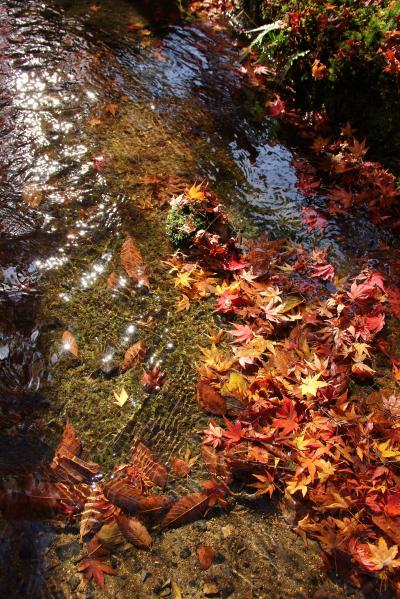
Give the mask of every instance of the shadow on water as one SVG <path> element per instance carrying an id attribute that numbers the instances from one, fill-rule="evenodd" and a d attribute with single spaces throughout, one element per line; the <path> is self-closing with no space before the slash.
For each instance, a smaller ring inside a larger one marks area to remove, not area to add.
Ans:
<path id="1" fill-rule="evenodd" d="M 129 196 L 137 191 L 137 179 L 145 174 L 170 173 L 188 181 L 208 178 L 232 213 L 237 225 L 253 235 L 266 231 L 273 237 L 289 236 L 298 242 L 327 245 L 337 260 L 346 263 L 355 250 L 361 256 L 381 239 L 379 233 L 366 223 L 362 231 L 358 222 L 329 224 L 322 241 L 301 226 L 300 208 L 310 203 L 296 188 L 296 172 L 292 164 L 294 149 L 278 143 L 270 121 L 255 126 L 242 107 L 244 97 L 236 50 L 227 44 L 224 36 L 202 27 L 180 23 L 173 3 L 135 3 L 104 1 L 97 13 L 88 2 L 0 0 L 0 92 L 2 152 L 0 167 L 0 439 L 0 504 L 6 517 L 0 521 L 1 595 L 28 597 L 57 596 L 52 584 L 51 566 L 45 554 L 57 531 L 44 515 L 17 509 L 22 493 L 35 477 L 43 478 L 54 447 L 44 423 L 52 401 L 54 372 L 63 351 L 48 342 L 54 331 L 59 335 L 68 324 L 44 311 L 49 281 L 57 287 L 60 303 L 93 288 L 113 262 L 115 249 L 127 228 L 137 228 L 137 238 L 152 260 L 165 258 L 165 242 L 147 237 L 155 232 L 153 220 L 131 206 Z M 98 154 L 112 146 L 102 125 L 113 116 L 116 104 L 121 114 L 120 125 L 110 125 L 110 135 L 120 135 L 121 157 Z M 138 305 L 155 305 L 162 325 L 166 309 L 155 295 L 139 297 Z M 191 409 L 174 413 L 152 431 L 174 424 Z M 155 443 L 173 448 L 179 442 L 166 434 Z M 117 299 L 108 308 L 112 314 L 124 300 Z M 131 164 L 131 175 L 124 171 Z"/>

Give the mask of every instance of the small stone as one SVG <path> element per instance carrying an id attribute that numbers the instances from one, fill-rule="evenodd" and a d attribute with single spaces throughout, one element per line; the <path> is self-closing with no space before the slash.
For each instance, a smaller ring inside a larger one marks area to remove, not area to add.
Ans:
<path id="1" fill-rule="evenodd" d="M 211 597 L 218 596 L 219 594 L 218 588 L 216 584 L 214 583 L 205 583 L 203 587 L 203 592 L 206 597 Z"/>
<path id="2" fill-rule="evenodd" d="M 204 520 L 200 520 L 196 522 L 195 522 L 193 526 L 196 530 L 198 530 L 202 532 L 207 530 L 207 522 Z"/>
<path id="3" fill-rule="evenodd" d="M 81 577 L 74 573 L 69 579 L 68 582 L 69 588 L 72 590 L 70 591 L 75 591 L 76 589 L 79 585 L 81 581 Z"/>
<path id="4" fill-rule="evenodd" d="M 185 547 L 181 550 L 180 555 L 180 557 L 183 559 L 187 559 L 191 554 L 189 547 Z"/>
<path id="5" fill-rule="evenodd" d="M 144 582 L 150 575 L 150 573 L 149 572 L 145 570 L 141 570 L 140 575 L 141 581 Z"/>
<path id="6" fill-rule="evenodd" d="M 225 556 L 222 553 L 218 552 L 217 552 L 214 557 L 213 562 L 216 564 L 221 564 L 225 562 L 226 560 Z"/>
<path id="7" fill-rule="evenodd" d="M 56 554 L 60 560 L 65 561 L 70 559 L 80 554 L 81 550 L 81 546 L 76 540 L 57 546 L 55 550 Z"/>
<path id="8" fill-rule="evenodd" d="M 228 525 L 221 528 L 223 538 L 225 538 L 225 539 L 229 537 L 233 534 L 234 530 L 234 528 L 232 525 Z"/>

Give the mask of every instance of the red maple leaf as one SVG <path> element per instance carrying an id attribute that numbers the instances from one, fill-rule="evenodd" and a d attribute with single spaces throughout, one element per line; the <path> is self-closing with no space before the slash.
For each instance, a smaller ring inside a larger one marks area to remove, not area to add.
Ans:
<path id="1" fill-rule="evenodd" d="M 163 384 L 163 380 L 165 376 L 165 372 L 160 371 L 157 367 L 153 367 L 150 371 L 147 372 L 143 370 L 142 380 L 142 384 L 150 391 L 159 391 L 162 384 Z"/>
<path id="2" fill-rule="evenodd" d="M 105 590 L 104 574 L 114 575 L 114 576 L 118 573 L 114 570 L 107 564 L 99 560 L 93 559 L 85 559 L 82 565 L 78 569 L 79 572 L 82 572 L 88 584 L 88 582 L 92 579 L 104 592 Z"/>
<path id="3" fill-rule="evenodd" d="M 238 344 L 250 342 L 255 336 L 254 331 L 247 325 L 234 324 L 234 329 L 226 331 L 236 339 L 231 343 L 238 343 Z"/>
<path id="4" fill-rule="evenodd" d="M 233 423 L 232 423 L 224 417 L 224 419 L 227 429 L 223 434 L 228 440 L 227 445 L 238 442 L 245 436 L 245 431 L 242 427 L 241 421 L 237 420 Z"/>
<path id="5" fill-rule="evenodd" d="M 222 313 L 226 313 L 233 312 L 235 307 L 243 304 L 243 300 L 239 295 L 235 294 L 231 294 L 228 292 L 223 292 L 219 297 L 216 304 L 216 312 Z"/>
<path id="6" fill-rule="evenodd" d="M 275 96 L 275 100 L 267 103 L 267 111 L 268 115 L 272 117 L 276 117 L 280 116 L 285 113 L 286 107 L 285 108 L 285 103 L 280 97 L 277 93 Z"/>
<path id="7" fill-rule="evenodd" d="M 328 224 L 328 220 L 320 213 L 315 210 L 316 209 L 309 207 L 311 208 L 302 208 L 302 217 L 303 223 L 307 225 L 310 230 L 318 229 L 322 232 L 327 224 Z"/>
<path id="8" fill-rule="evenodd" d="M 314 273 L 310 275 L 313 278 L 320 278 L 324 280 L 333 279 L 335 274 L 334 267 L 330 264 L 326 264 L 321 266 L 315 265 L 312 266 Z"/>
<path id="9" fill-rule="evenodd" d="M 298 427 L 298 423 L 299 419 L 297 414 L 293 403 L 288 399 L 284 397 L 282 409 L 277 413 L 278 418 L 274 419 L 271 426 L 282 429 L 282 434 L 287 435 Z"/>

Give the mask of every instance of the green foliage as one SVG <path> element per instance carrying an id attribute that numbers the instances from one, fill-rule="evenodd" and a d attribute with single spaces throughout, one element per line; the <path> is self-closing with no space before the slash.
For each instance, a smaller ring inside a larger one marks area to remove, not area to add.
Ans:
<path id="1" fill-rule="evenodd" d="M 197 231 L 207 226 L 207 221 L 203 213 L 196 210 L 195 206 L 188 204 L 183 206 L 179 205 L 171 208 L 167 217 L 166 228 L 167 235 L 174 247 L 179 248 L 187 247 L 190 243 L 196 231 Z"/>

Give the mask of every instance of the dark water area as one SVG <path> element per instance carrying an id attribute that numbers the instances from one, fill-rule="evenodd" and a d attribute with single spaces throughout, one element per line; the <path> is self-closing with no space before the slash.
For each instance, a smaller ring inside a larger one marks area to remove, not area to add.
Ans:
<path id="1" fill-rule="evenodd" d="M 357 269 L 360 261 L 391 237 L 357 215 L 343 222 L 333 218 L 322 235 L 309 232 L 300 220 L 302 207 L 323 205 L 323 198 L 305 198 L 297 188 L 297 174 L 292 162 L 297 153 L 296 145 L 280 143 L 279 130 L 271 120 L 256 124 L 245 110 L 252 92 L 244 88 L 239 68 L 239 53 L 224 35 L 198 25 L 181 23 L 175 14 L 168 20 L 148 5 L 107 0 L 97 4 L 51 0 L 36 1 L 0 0 L 0 132 L 2 149 L 0 159 L 0 475 L 0 507 L 18 506 L 19 490 L 27 478 L 49 463 L 65 417 L 72 417 L 95 451 L 98 430 L 73 402 L 67 408 L 55 398 L 63 394 L 70 369 L 61 380 L 56 373 L 63 356 L 63 348 L 55 340 L 66 328 L 91 328 L 104 357 L 112 354 L 131 313 L 137 315 L 122 292 L 105 309 L 100 296 L 91 295 L 109 272 L 125 230 L 131 226 L 137 234 L 145 260 L 151 261 L 158 287 L 150 299 L 135 296 L 137 311 L 150 304 L 161 332 L 156 343 L 165 345 L 170 318 L 178 333 L 188 325 L 169 315 L 170 299 L 157 264 L 169 254 L 162 237 L 165 206 L 154 208 L 156 224 L 140 212 L 131 225 L 132 200 L 145 201 L 149 191 L 138 187 L 139 178 L 159 173 L 176 176 L 190 183 L 208 179 L 231 214 L 236 226 L 248 235 L 268 234 L 273 238 L 287 237 L 307 245 L 329 248 L 332 258 L 344 271 Z M 10 517 L 0 520 L 1 596 L 18 597 L 57 596 L 58 581 L 44 555 L 57 534 L 57 528 L 32 513 L 8 510 Z M 187 431 L 197 430 L 186 403 L 175 402 L 173 409 L 167 404 L 158 421 L 145 410 L 124 426 L 153 438 L 153 444 L 171 453 L 183 442 L 176 435 L 181 418 L 189 423 Z M 82 304 L 92 305 L 99 315 L 96 323 L 84 316 Z M 103 409 L 104 438 L 117 428 Z M 89 372 L 78 371 L 74 378 L 86 386 Z M 107 445 L 97 457 L 107 463 Z M 118 442 L 108 451 L 118 458 Z M 186 337 L 187 350 L 190 354 L 194 341 Z M 109 326 L 112 343 L 102 336 Z M 108 313 L 116 317 L 111 326 L 105 318 Z M 45 426 L 50 418 L 53 429 Z"/>

